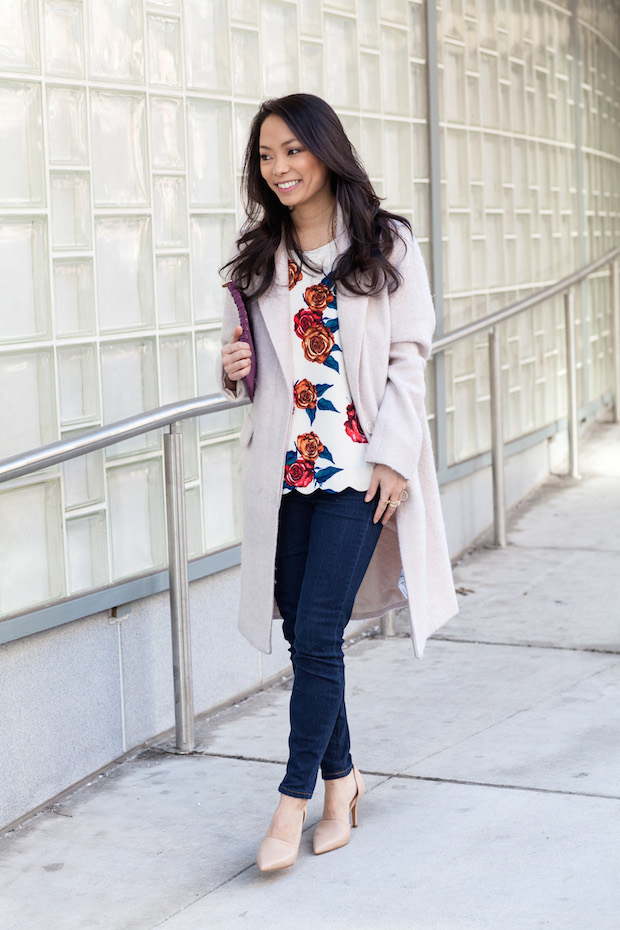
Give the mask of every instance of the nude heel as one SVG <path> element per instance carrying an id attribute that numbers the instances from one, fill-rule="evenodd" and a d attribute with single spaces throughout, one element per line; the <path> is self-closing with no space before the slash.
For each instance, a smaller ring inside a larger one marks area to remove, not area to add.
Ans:
<path id="1" fill-rule="evenodd" d="M 356 800 L 351 809 L 352 827 L 357 828 L 358 824 L 357 813 L 357 802 Z"/>
<path id="2" fill-rule="evenodd" d="M 350 839 L 351 826 L 348 816 L 346 821 L 331 819 L 322 819 L 317 826 L 313 838 L 313 850 L 316 856 L 347 845 Z M 356 788 L 356 792 L 350 804 L 349 810 L 353 827 L 357 827 L 358 823 L 357 810 L 358 802 L 365 792 L 365 786 L 363 778 L 358 769 L 354 766 L 353 771 Z"/>
<path id="3" fill-rule="evenodd" d="M 296 842 L 289 842 L 267 835 L 260 844 L 257 855 L 257 864 L 259 869 L 264 872 L 285 869 L 295 864 L 297 857 L 304 825 L 308 809 L 304 808 L 299 837 Z"/>

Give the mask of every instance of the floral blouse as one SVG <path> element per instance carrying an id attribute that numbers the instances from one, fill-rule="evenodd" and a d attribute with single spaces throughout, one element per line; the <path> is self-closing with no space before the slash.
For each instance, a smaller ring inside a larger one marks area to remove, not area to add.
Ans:
<path id="1" fill-rule="evenodd" d="M 338 319 L 335 281 L 331 281 L 329 275 L 337 256 L 336 242 L 332 241 L 326 245 L 306 253 L 315 266 L 329 270 L 327 274 L 319 275 L 289 260 L 289 280 L 293 369 L 293 410 L 285 463 L 283 494 L 294 489 L 302 493 L 310 493 L 318 489 L 335 492 L 348 488 L 367 491 L 374 467 L 365 461 L 367 439 L 361 428 L 350 392 L 341 348 L 338 344 Z"/>

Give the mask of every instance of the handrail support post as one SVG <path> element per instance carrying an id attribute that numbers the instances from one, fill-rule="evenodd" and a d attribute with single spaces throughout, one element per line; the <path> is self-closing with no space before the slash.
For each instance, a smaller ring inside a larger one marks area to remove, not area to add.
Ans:
<path id="1" fill-rule="evenodd" d="M 489 350 L 491 417 L 493 494 L 494 544 L 499 547 L 505 547 L 507 543 L 506 534 L 504 444 L 502 380 L 501 363 L 501 350 L 498 327 L 494 326 L 489 331 Z"/>
<path id="2" fill-rule="evenodd" d="M 571 288 L 564 293 L 565 319 L 566 355 L 567 383 L 568 425 L 569 468 L 568 476 L 576 479 L 580 478 L 578 459 L 578 421 L 575 328 L 574 289 Z"/>
<path id="3" fill-rule="evenodd" d="M 380 617 L 380 629 L 382 637 L 391 637 L 395 636 L 395 610 L 391 610 Z"/>
<path id="4" fill-rule="evenodd" d="M 171 626 L 174 690 L 176 750 L 180 753 L 189 753 L 195 749 L 194 715 L 190 624 L 188 568 L 182 435 L 179 422 L 170 423 L 169 431 L 164 434 L 165 479 L 169 565 Z"/>
<path id="5" fill-rule="evenodd" d="M 611 303 L 613 336 L 614 368 L 614 423 L 620 422 L 620 261 L 616 258 L 611 264 Z"/>

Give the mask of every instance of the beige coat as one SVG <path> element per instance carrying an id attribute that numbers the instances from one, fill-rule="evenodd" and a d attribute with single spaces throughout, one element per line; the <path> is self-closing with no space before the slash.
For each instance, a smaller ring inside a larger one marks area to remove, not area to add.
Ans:
<path id="1" fill-rule="evenodd" d="M 390 296 L 385 289 L 375 297 L 356 296 L 338 284 L 339 337 L 353 402 L 368 440 L 367 461 L 387 465 L 407 478 L 408 500 L 402 503 L 382 533 L 356 599 L 351 619 L 374 618 L 407 602 L 398 585 L 402 567 L 408 593 L 413 647 L 420 658 L 427 638 L 458 611 L 447 547 L 425 406 L 424 360 L 429 356 L 435 317 L 426 271 L 417 242 L 405 227 L 401 228 L 407 245 L 397 242 L 393 260 L 403 276 L 403 284 Z M 242 560 L 239 627 L 244 636 L 261 651 L 271 653 L 272 619 L 280 616 L 273 596 L 278 517 L 292 404 L 292 344 L 288 281 L 288 258 L 283 243 L 276 252 L 274 281 L 268 292 L 249 306 L 257 359 L 255 398 L 239 437 L 244 453 Z M 228 342 L 239 320 L 232 300 L 228 296 L 222 324 L 222 342 Z M 339 210 L 337 232 L 339 249 L 347 248 L 348 239 Z M 222 370 L 222 384 L 225 395 L 238 398 L 247 392 L 240 382 L 235 395 L 225 387 Z"/>

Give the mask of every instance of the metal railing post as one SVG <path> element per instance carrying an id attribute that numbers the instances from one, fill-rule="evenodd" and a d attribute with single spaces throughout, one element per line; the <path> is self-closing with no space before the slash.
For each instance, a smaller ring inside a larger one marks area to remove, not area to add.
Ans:
<path id="1" fill-rule="evenodd" d="M 503 400 L 501 366 L 501 352 L 498 328 L 493 326 L 489 332 L 489 351 L 491 416 L 492 456 L 494 535 L 494 542 L 497 547 L 506 547 L 505 481 L 503 425 Z"/>
<path id="2" fill-rule="evenodd" d="M 391 610 L 380 617 L 380 625 L 381 635 L 385 637 L 393 637 L 395 634 L 395 610 Z"/>
<path id="3" fill-rule="evenodd" d="M 613 336 L 614 366 L 614 422 L 620 422 L 620 262 L 616 258 L 611 265 L 611 301 Z"/>
<path id="4" fill-rule="evenodd" d="M 164 434 L 165 479 L 170 589 L 170 599 L 175 715 L 176 748 L 179 753 L 190 753 L 195 747 L 194 718 L 189 603 L 189 589 L 187 551 L 182 436 L 179 423 L 170 423 L 169 432 Z"/>
<path id="5" fill-rule="evenodd" d="M 568 424 L 569 465 L 568 476 L 579 479 L 578 452 L 578 422 L 575 330 L 574 291 L 571 287 L 564 295 L 567 380 Z"/>

